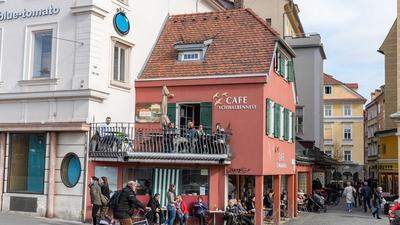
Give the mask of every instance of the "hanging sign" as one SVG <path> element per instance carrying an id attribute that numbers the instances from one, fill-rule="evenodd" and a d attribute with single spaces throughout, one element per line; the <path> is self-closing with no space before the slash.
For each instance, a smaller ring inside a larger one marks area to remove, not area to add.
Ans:
<path id="1" fill-rule="evenodd" d="M 13 20 L 24 19 L 47 16 L 56 15 L 61 11 L 61 9 L 52 5 L 48 6 L 50 7 L 39 9 L 31 9 L 13 10 L 15 11 L 8 10 L 4 11 L 0 11 L 0 22 L 12 21 Z"/>

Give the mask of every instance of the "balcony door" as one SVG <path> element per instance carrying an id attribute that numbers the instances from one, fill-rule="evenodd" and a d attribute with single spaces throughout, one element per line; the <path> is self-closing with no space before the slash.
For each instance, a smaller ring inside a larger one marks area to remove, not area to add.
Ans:
<path id="1" fill-rule="evenodd" d="M 199 103 L 197 104 L 179 104 L 179 125 L 181 128 L 185 128 L 188 127 L 189 122 L 193 122 L 196 127 L 200 125 L 200 105 Z"/>

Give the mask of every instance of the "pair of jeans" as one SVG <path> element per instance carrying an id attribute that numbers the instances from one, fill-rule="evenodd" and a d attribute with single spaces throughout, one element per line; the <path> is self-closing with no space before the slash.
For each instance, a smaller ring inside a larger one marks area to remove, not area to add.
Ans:
<path id="1" fill-rule="evenodd" d="M 93 204 L 92 207 L 92 217 L 93 225 L 97 225 L 97 215 L 101 207 L 102 206 L 98 205 Z"/>
<path id="2" fill-rule="evenodd" d="M 185 225 L 186 222 L 189 218 L 189 214 L 180 213 L 176 213 L 178 214 L 176 215 L 178 219 L 180 225 Z"/>
<path id="3" fill-rule="evenodd" d="M 167 225 L 174 225 L 174 223 L 176 216 L 176 209 L 174 205 L 170 204 L 168 204 L 167 209 L 168 216 L 166 222 Z"/>
<path id="4" fill-rule="evenodd" d="M 375 214 L 377 218 L 381 217 L 379 216 L 380 210 L 380 206 L 376 206 L 373 210 L 372 213 L 375 218 Z"/>
<path id="5" fill-rule="evenodd" d="M 364 197 L 363 200 L 364 212 L 367 212 L 367 206 L 369 210 L 370 208 L 371 210 L 371 199 L 368 197 Z"/>
<path id="6" fill-rule="evenodd" d="M 347 211 L 351 212 L 349 211 L 351 211 L 353 207 L 353 203 L 346 203 Z"/>

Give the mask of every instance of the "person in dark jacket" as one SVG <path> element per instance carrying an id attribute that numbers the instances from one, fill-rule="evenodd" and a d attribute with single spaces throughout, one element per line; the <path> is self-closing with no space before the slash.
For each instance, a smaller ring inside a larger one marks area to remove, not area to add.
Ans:
<path id="1" fill-rule="evenodd" d="M 92 208 L 92 217 L 93 225 L 97 225 L 98 220 L 97 215 L 100 209 L 102 204 L 101 201 L 101 189 L 99 185 L 99 180 L 97 177 L 93 176 L 89 185 L 90 193 Z"/>
<path id="2" fill-rule="evenodd" d="M 270 189 L 268 193 L 264 198 L 263 203 L 264 207 L 268 209 L 267 214 L 267 216 L 272 217 L 273 213 L 273 204 L 274 194 L 274 190 L 272 189 Z"/>
<path id="3" fill-rule="evenodd" d="M 368 182 L 364 182 L 364 184 L 362 188 L 361 189 L 360 193 L 362 197 L 364 209 L 364 212 L 367 212 L 367 206 L 371 211 L 371 199 L 372 193 L 371 189 L 368 185 Z"/>
<path id="4" fill-rule="evenodd" d="M 107 177 L 101 177 L 101 181 L 102 181 L 100 185 L 101 190 L 101 194 L 103 195 L 104 200 L 102 201 L 102 205 L 100 211 L 100 217 L 102 220 L 106 219 L 108 210 L 108 202 L 110 199 L 110 192 L 109 185 Z M 108 219 L 110 219 L 109 217 Z"/>
<path id="5" fill-rule="evenodd" d="M 381 219 L 380 215 L 379 215 L 381 207 L 382 201 L 383 203 L 382 193 L 382 189 L 381 187 L 377 187 L 377 189 L 375 193 L 374 194 L 373 201 L 374 209 L 372 211 L 372 215 L 378 219 Z"/>
<path id="6" fill-rule="evenodd" d="M 136 209 L 140 209 L 144 211 L 146 210 L 145 206 L 136 198 L 136 190 L 137 184 L 133 181 L 129 181 L 126 187 L 122 189 L 121 193 L 119 197 L 117 206 L 114 210 L 114 218 L 119 220 L 120 224 L 121 225 L 132 225 L 132 221 L 131 217 L 133 214 L 133 210 Z"/>
<path id="7" fill-rule="evenodd" d="M 148 219 L 151 223 L 156 224 L 163 224 L 165 221 L 164 217 L 161 210 L 160 200 L 161 196 L 159 193 L 157 193 L 150 199 L 147 205 L 147 207 L 149 207 L 151 209 L 147 216 Z"/>
<path id="8" fill-rule="evenodd" d="M 203 198 L 200 196 L 198 196 L 197 200 L 193 205 L 193 213 L 195 217 L 199 219 L 199 225 L 206 225 L 206 219 L 205 214 L 206 216 L 206 211 L 208 210 L 207 205 L 203 202 Z"/>

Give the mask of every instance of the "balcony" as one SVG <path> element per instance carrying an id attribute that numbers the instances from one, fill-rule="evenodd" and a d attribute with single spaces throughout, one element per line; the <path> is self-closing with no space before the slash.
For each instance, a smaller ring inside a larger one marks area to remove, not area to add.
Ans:
<path id="1" fill-rule="evenodd" d="M 95 123 L 91 125 L 90 134 L 91 139 L 90 144 L 89 157 L 96 160 L 103 161 L 119 161 L 160 163 L 164 162 L 185 163 L 222 164 L 230 164 L 230 148 L 229 143 L 230 135 L 225 133 L 214 133 L 209 129 L 205 129 L 201 133 L 198 129 L 192 130 L 185 128 L 163 129 L 157 128 L 138 128 L 130 123 L 114 123 L 107 125 L 104 123 Z"/>

